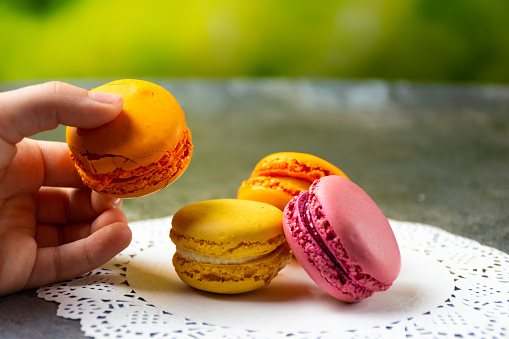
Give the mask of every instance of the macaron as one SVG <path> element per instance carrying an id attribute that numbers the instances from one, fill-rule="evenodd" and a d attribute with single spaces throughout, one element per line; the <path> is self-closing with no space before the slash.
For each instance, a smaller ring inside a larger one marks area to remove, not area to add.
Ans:
<path id="1" fill-rule="evenodd" d="M 121 95 L 124 101 L 122 112 L 112 121 L 102 126 L 91 129 L 68 127 L 66 131 L 66 139 L 73 159 L 84 184 L 93 190 L 108 196 L 123 198 L 131 198 L 143 196 L 160 190 L 176 180 L 186 169 L 190 162 L 193 150 L 191 133 L 186 124 L 184 113 L 177 101 L 170 92 L 158 85 L 147 81 L 131 79 L 124 79 L 111 82 L 90 91 L 117 93 Z"/>
<path id="2" fill-rule="evenodd" d="M 265 202 L 273 205 L 283 210 L 288 202 L 295 196 L 301 192 L 307 190 L 314 180 L 330 175 L 338 175 L 348 178 L 341 170 L 332 164 L 316 156 L 309 154 L 293 152 L 280 152 L 266 156 L 257 163 L 248 180 L 243 181 L 239 188 L 237 195 L 237 199 Z"/>
<path id="3" fill-rule="evenodd" d="M 233 199 L 219 199 L 199 202 L 185 206 L 176 212 L 172 219 L 170 237 L 176 248 L 173 260 L 175 271 L 182 281 L 196 289 L 214 293 L 233 294 L 248 292 L 264 287 L 291 261 L 292 255 L 285 238 L 282 226 L 282 211 L 271 205 L 259 202 Z"/>
<path id="4" fill-rule="evenodd" d="M 311 278 L 326 292 L 336 298 L 348 302 L 355 302 L 372 296 L 375 292 L 387 290 L 398 276 L 401 268 L 401 258 L 398 244 L 387 218 L 365 191 L 348 179 L 338 176 L 327 176 L 315 181 L 308 191 L 304 191 L 290 201 L 283 213 L 283 227 L 288 242 L 296 258 Z"/>

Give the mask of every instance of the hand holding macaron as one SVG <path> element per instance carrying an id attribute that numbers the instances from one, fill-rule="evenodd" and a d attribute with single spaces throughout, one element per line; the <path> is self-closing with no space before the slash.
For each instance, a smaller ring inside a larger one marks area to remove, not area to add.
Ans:
<path id="1" fill-rule="evenodd" d="M 59 82 L 46 83 L 0 94 L 0 295 L 73 277 L 100 266 L 126 247 L 132 238 L 126 218 L 120 209 L 120 198 L 138 197 L 158 191 L 175 181 L 188 167 L 193 151 L 191 133 L 186 125 L 184 113 L 173 96 L 160 86 L 145 81 L 128 79 L 115 81 L 89 91 Z M 190 286 L 206 291 L 231 294 L 247 292 L 266 286 L 289 263 L 293 253 L 310 277 L 326 292 L 338 299 L 349 302 L 358 301 L 389 288 L 400 272 L 401 260 L 398 245 L 387 219 L 365 192 L 347 178 L 339 168 L 318 157 L 303 153 L 281 152 L 264 157 L 255 167 L 249 179 L 240 186 L 237 199 L 212 200 L 184 206 L 173 218 L 171 238 L 177 247 L 173 262 L 179 277 Z M 35 141 L 25 138 L 41 131 L 55 128 L 59 124 L 67 125 L 67 144 Z"/>
<path id="2" fill-rule="evenodd" d="M 134 198 L 153 193 L 166 187 L 178 178 L 186 169 L 190 162 L 193 150 L 190 131 L 186 125 L 184 113 L 175 98 L 164 88 L 151 82 L 134 79 L 124 79 L 111 82 L 94 89 L 90 92 L 106 92 L 121 95 L 124 102 L 122 112 L 113 120 L 96 128 L 67 127 L 66 137 L 68 145 L 77 169 L 85 185 L 103 195 L 120 198 Z"/>
<path id="3" fill-rule="evenodd" d="M 0 93 L 0 296 L 70 278 L 84 273 L 105 263 L 128 245 L 131 239 L 131 233 L 125 216 L 120 209 L 120 200 L 99 195 L 84 186 L 74 167 L 67 145 L 63 143 L 37 141 L 26 138 L 39 132 L 56 128 L 60 124 L 84 128 L 95 128 L 115 119 L 122 109 L 123 100 L 119 95 L 99 92 L 94 93 L 62 82 L 51 82 Z"/>

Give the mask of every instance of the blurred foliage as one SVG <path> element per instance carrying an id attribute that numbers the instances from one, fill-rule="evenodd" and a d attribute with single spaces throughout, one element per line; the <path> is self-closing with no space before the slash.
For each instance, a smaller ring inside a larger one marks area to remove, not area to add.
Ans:
<path id="1" fill-rule="evenodd" d="M 327 0 L 317 1 L 261 0 L 255 1 L 227 0 L 176 1 L 168 0 L 0 0 L 0 80 L 25 79 L 52 79 L 82 77 L 218 77 L 241 76 L 309 76 L 402 79 L 429 81 L 509 82 L 509 0 L 399 0 L 387 1 L 365 0 Z"/>

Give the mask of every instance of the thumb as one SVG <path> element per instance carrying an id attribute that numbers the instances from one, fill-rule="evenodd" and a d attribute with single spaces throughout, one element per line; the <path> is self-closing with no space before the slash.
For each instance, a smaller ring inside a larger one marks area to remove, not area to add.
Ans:
<path id="1" fill-rule="evenodd" d="M 12 144 L 19 142 L 24 138 L 46 130 L 54 129 L 60 124 L 85 128 L 95 128 L 112 120 L 121 112 L 123 101 L 120 95 L 111 93 L 93 92 L 62 82 L 54 81 L 42 84 L 34 85 L 7 92 L 0 93 L 0 140 Z"/>

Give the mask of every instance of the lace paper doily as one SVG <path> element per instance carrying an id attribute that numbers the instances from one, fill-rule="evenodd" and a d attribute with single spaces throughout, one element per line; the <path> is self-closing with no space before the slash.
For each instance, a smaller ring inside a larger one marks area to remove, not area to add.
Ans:
<path id="1" fill-rule="evenodd" d="M 390 220 L 402 252 L 403 265 L 401 273 L 391 289 L 355 304 L 347 304 L 337 301 L 317 288 L 295 261 L 284 269 L 269 286 L 254 292 L 235 296 L 216 295 L 193 290 L 176 278 L 171 263 L 174 248 L 168 238 L 171 217 L 132 223 L 133 241 L 129 247 L 104 266 L 70 281 L 49 285 L 38 290 L 38 297 L 59 303 L 57 315 L 65 318 L 80 319 L 84 335 L 97 338 L 187 338 L 216 337 L 239 338 L 417 338 L 496 338 L 509 336 L 509 255 L 469 239 L 451 234 L 433 226 Z"/>

